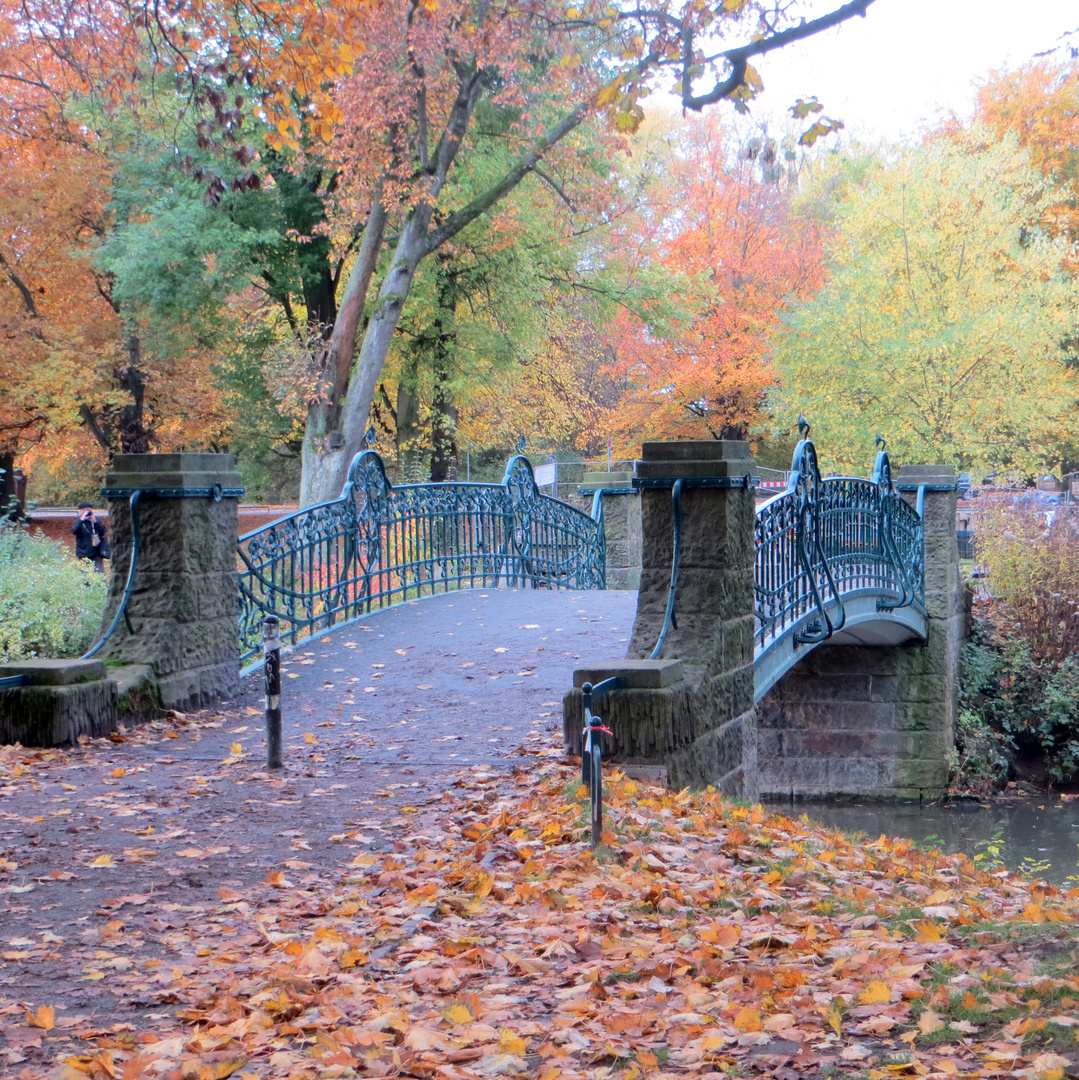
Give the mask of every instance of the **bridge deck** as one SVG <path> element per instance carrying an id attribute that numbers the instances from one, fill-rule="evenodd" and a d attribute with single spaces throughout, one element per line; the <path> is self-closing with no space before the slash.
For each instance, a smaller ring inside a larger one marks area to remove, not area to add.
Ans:
<path id="1" fill-rule="evenodd" d="M 456 767 L 462 764 L 526 759 L 518 749 L 543 730 L 561 730 L 561 700 L 580 662 L 624 657 L 636 609 L 636 593 L 627 591 L 489 590 L 452 592 L 384 610 L 328 632 L 282 656 L 286 762 L 291 747 L 305 747 L 304 736 L 313 733 L 343 775 L 360 766 L 397 764 Z M 254 691 L 261 692 L 261 674 L 244 680 Z M 316 731 L 316 723 L 333 723 L 333 727 Z"/>

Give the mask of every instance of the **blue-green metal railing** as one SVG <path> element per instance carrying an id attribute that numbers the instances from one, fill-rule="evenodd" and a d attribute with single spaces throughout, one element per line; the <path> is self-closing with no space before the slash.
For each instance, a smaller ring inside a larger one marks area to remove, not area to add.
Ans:
<path id="1" fill-rule="evenodd" d="M 379 454 L 369 450 L 355 456 L 340 498 L 298 512 L 239 538 L 240 636 L 242 660 L 248 660 L 259 651 L 264 614 L 280 617 L 282 642 L 291 643 L 381 608 L 423 596 L 469 588 L 517 587 L 604 588 L 606 555 L 600 498 L 593 516 L 538 491 L 530 464 L 523 455 L 510 458 L 502 484 L 457 483 L 391 486 Z"/>
<path id="2" fill-rule="evenodd" d="M 889 459 L 882 438 L 877 435 L 879 450 L 872 480 L 839 477 L 822 480 L 807 421 L 800 420 L 801 439 L 794 454 L 788 489 L 760 506 L 756 512 L 755 645 L 758 653 L 789 633 L 801 644 L 817 644 L 843 628 L 845 617 L 844 598 L 857 593 L 877 595 L 877 610 L 887 611 L 912 605 L 921 609 L 924 593 L 923 528 L 921 514 L 894 490 Z"/>

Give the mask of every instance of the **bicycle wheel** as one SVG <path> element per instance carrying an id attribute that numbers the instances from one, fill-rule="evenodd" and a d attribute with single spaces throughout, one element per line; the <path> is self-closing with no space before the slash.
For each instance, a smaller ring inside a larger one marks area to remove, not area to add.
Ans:
<path id="1" fill-rule="evenodd" d="M 592 846 L 594 847 L 599 843 L 602 829 L 602 755 L 599 737 L 596 736 L 592 745 L 590 786 Z"/>

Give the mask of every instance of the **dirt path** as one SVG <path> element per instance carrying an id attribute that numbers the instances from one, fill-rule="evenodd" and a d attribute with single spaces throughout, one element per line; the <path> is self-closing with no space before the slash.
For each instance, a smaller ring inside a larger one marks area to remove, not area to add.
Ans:
<path id="1" fill-rule="evenodd" d="M 384 611 L 291 652 L 284 666 L 285 770 L 272 776 L 265 769 L 261 674 L 247 678 L 239 699 L 213 711 L 155 722 L 72 751 L 31 751 L 0 747 L 0 1016 L 22 1014 L 27 1003 L 49 1003 L 57 1010 L 57 1028 L 99 1017 L 114 1025 L 165 1012 L 176 1002 L 158 987 L 154 971 L 181 968 L 197 932 L 216 933 L 213 911 L 224 888 L 256 897 L 284 879 L 313 883 L 364 853 L 392 850 L 396 831 L 417 823 L 462 768 L 501 771 L 557 752 L 562 696 L 579 661 L 624 656 L 637 596 L 622 592 L 570 593 L 490 590 L 438 597 Z M 47 1032 L 0 1023 L 0 1068 L 34 1061 Z"/>

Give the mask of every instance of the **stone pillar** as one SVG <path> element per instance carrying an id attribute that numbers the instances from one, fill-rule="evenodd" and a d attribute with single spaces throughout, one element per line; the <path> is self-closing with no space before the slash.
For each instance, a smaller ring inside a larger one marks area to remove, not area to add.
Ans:
<path id="1" fill-rule="evenodd" d="M 918 488 L 924 484 L 925 580 L 926 640 L 894 645 L 825 644 L 815 648 L 758 703 L 762 795 L 767 798 L 793 797 L 916 800 L 937 798 L 948 788 L 948 752 L 954 744 L 958 664 L 965 631 L 965 604 L 960 580 L 955 532 L 956 480 L 955 470 L 944 466 L 904 466 L 895 485 L 907 500 L 916 505 Z"/>
<path id="2" fill-rule="evenodd" d="M 956 527 L 958 482 L 955 467 L 939 465 L 903 465 L 895 486 L 907 501 L 916 506 L 920 487 L 924 487 L 925 599 L 927 638 L 920 659 L 911 658 L 904 670 L 911 692 L 908 710 L 912 731 L 926 734 L 922 755 L 909 763 L 909 781 L 939 784 L 942 790 L 947 787 L 947 753 L 953 748 L 958 707 L 958 683 L 961 651 L 967 636 L 967 598 L 960 571 Z"/>
<path id="3" fill-rule="evenodd" d="M 132 551 L 131 491 L 143 489 L 139 504 L 140 540 L 134 585 L 128 608 L 133 634 L 122 621 L 100 656 L 112 663 L 151 665 L 163 705 L 188 712 L 236 693 L 239 681 L 237 554 L 237 502 L 243 491 L 231 454 L 182 453 L 116 456 L 103 493 L 110 501 L 110 541 L 113 549 L 112 576 L 103 627 L 110 624 L 124 590 Z"/>
<path id="4" fill-rule="evenodd" d="M 726 793 L 757 797 L 756 725 L 753 684 L 753 624 L 754 504 L 751 475 L 754 463 L 745 441 L 646 443 L 636 472 L 641 494 L 643 546 L 641 580 L 636 621 L 626 662 L 588 666 L 575 673 L 575 686 L 616 674 L 625 677 L 632 688 L 616 692 L 596 706 L 615 736 L 609 750 L 617 762 L 666 765 L 672 786 L 714 784 Z M 681 556 L 675 610 L 677 625 L 670 628 L 658 662 L 648 662 L 664 623 L 673 551 L 672 484 L 683 479 Z M 570 749 L 579 749 L 582 722 L 580 692 L 572 691 L 564 701 L 565 732 Z"/>
<path id="5" fill-rule="evenodd" d="M 580 494 L 593 494 L 598 490 L 603 490 L 602 501 L 606 551 L 606 581 L 608 589 L 636 590 L 640 586 L 642 550 L 641 519 L 641 498 L 632 486 L 632 473 L 624 471 L 616 472 L 587 472 L 578 490 Z"/>

